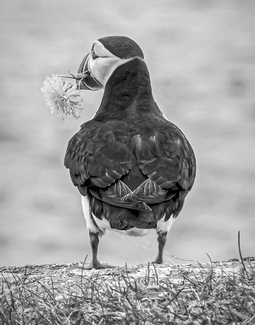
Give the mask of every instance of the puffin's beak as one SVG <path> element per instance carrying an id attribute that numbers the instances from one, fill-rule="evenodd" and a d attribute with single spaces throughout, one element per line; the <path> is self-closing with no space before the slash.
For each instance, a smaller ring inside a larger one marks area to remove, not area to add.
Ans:
<path id="1" fill-rule="evenodd" d="M 78 81 L 77 79 L 78 86 L 79 84 L 79 89 L 92 90 L 97 91 L 95 90 L 99 90 L 103 88 L 103 86 L 92 74 L 90 70 L 88 62 L 89 62 L 89 58 L 90 54 L 88 53 L 84 58 L 81 63 L 78 70 L 78 74 L 82 74 L 87 75 Z"/>

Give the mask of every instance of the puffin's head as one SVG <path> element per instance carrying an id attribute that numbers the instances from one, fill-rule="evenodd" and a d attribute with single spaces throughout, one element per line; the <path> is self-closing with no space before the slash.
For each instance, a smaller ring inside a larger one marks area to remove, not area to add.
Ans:
<path id="1" fill-rule="evenodd" d="M 79 89 L 98 90 L 104 88 L 108 80 L 117 67 L 118 67 L 133 59 L 138 58 L 143 59 L 144 57 L 143 53 L 140 47 L 134 41 L 127 37 L 121 36 L 110 36 L 101 38 L 93 42 L 89 53 L 85 56 L 80 65 L 78 70 L 78 74 L 83 74 L 84 76 L 79 82 Z"/>

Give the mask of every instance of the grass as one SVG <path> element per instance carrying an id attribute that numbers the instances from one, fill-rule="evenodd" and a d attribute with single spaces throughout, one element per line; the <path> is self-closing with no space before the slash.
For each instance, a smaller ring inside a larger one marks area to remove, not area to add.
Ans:
<path id="1" fill-rule="evenodd" d="M 225 264 L 217 262 L 204 264 L 190 265 L 156 266 L 152 264 L 137 267 L 135 271 L 126 267 L 115 269 L 108 269 L 101 271 L 85 271 L 78 269 L 73 265 L 64 267 L 58 266 L 53 267 L 42 275 L 40 268 L 32 270 L 30 266 L 23 268 L 22 274 L 14 268 L 9 272 L 1 271 L 0 300 L 0 324 L 29 324 L 33 325 L 56 324 L 143 324 L 147 325 L 158 324 L 255 324 L 255 266 L 253 258 L 242 259 L 244 266 L 239 262 L 233 260 L 227 263 L 228 267 L 238 262 L 239 267 L 233 267 L 230 273 Z"/>

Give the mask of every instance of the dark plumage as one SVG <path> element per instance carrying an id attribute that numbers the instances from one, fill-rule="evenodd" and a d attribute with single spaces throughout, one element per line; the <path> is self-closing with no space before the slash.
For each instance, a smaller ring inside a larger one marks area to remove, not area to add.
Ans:
<path id="1" fill-rule="evenodd" d="M 98 236 L 103 234 L 106 228 L 110 228 L 135 236 L 145 234 L 146 230 L 153 228 L 157 230 L 159 243 L 159 254 L 154 262 L 163 263 L 163 250 L 166 240 L 167 233 L 170 229 L 172 223 L 182 209 L 185 197 L 193 186 L 196 170 L 195 156 L 189 143 L 181 131 L 164 117 L 153 98 L 149 74 L 141 49 L 135 42 L 125 37 L 107 37 L 98 40 L 93 43 L 91 52 L 81 64 L 78 72 L 89 69 L 91 80 L 82 80 L 82 86 L 85 90 L 95 82 L 95 88 L 105 88 L 101 104 L 94 118 L 82 125 L 80 131 L 73 136 L 68 145 L 65 158 L 65 165 L 69 170 L 72 181 L 83 197 L 83 207 L 91 239 L 92 253 L 92 261 L 90 267 L 98 268 L 103 267 L 97 259 Z M 108 52 L 112 54 L 107 61 Z M 109 74 L 104 72 L 110 70 Z M 88 199 L 89 207 L 86 202 Z"/>

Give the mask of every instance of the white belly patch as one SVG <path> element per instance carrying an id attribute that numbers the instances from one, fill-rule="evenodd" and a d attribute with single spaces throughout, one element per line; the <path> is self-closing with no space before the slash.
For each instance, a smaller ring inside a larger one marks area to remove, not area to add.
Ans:
<path id="1" fill-rule="evenodd" d="M 158 234 L 166 232 L 169 232 L 176 218 L 172 217 L 174 216 L 172 214 L 169 219 L 166 221 L 164 221 L 165 217 L 165 216 L 162 218 L 157 222 L 157 226 L 156 230 Z"/>
<path id="2" fill-rule="evenodd" d="M 82 203 L 82 207 L 88 230 L 89 230 L 94 233 L 98 233 L 98 231 L 101 237 L 105 232 L 107 230 L 115 231 L 125 235 L 138 237 L 139 236 L 143 236 L 147 234 L 151 229 L 136 228 L 132 228 L 127 230 L 120 230 L 112 228 L 111 227 L 109 222 L 105 218 L 99 219 L 94 216 L 90 211 L 88 199 L 82 195 L 81 199 Z M 163 232 L 168 232 L 171 228 L 172 225 L 175 220 L 171 214 L 171 217 L 166 221 L 164 221 L 164 217 L 157 222 L 157 226 L 156 231 L 159 234 Z"/>
<path id="3" fill-rule="evenodd" d="M 149 231 L 151 229 L 133 228 L 126 230 L 122 230 L 111 228 L 110 223 L 104 218 L 100 219 L 96 218 L 92 213 L 95 222 L 100 230 L 101 230 L 103 234 L 106 230 L 108 230 L 115 231 L 122 234 L 129 236 L 136 236 L 134 237 L 142 236 L 146 235 Z"/>

